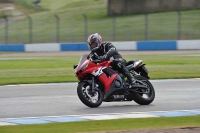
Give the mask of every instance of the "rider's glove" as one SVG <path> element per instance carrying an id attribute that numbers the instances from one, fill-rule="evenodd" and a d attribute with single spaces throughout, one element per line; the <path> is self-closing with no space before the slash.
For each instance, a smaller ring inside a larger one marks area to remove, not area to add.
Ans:
<path id="1" fill-rule="evenodd" d="M 106 60 L 106 55 L 102 55 L 104 56 L 99 56 L 98 59 L 102 61 Z"/>

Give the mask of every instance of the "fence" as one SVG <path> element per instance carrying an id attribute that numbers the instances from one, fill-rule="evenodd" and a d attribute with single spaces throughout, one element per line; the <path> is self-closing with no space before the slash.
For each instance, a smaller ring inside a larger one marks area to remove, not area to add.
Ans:
<path id="1" fill-rule="evenodd" d="M 45 17 L 41 18 L 37 16 L 33 16 L 25 15 L 17 17 L 13 17 L 9 18 L 5 17 L 0 20 L 0 44 L 14 44 L 37 43 L 44 43 L 81 42 L 85 42 L 88 35 L 97 32 L 102 35 L 105 41 L 130 41 L 153 40 L 187 40 L 200 39 L 200 10 L 195 10 L 191 11 L 181 11 L 149 14 L 129 16 L 105 17 L 101 19 L 97 19 L 88 17 L 87 14 L 80 14 L 72 17 L 68 17 L 65 13 L 49 14 L 45 15 Z"/>

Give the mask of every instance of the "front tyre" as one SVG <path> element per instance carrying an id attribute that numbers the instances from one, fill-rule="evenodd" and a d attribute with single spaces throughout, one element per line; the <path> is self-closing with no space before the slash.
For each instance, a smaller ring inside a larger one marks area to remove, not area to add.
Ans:
<path id="1" fill-rule="evenodd" d="M 80 100 L 87 106 L 93 108 L 100 106 L 102 103 L 104 95 L 103 95 L 102 91 L 98 89 L 98 90 L 95 89 L 92 93 L 92 89 L 90 84 L 86 82 L 80 82 L 78 85 L 77 89 L 77 93 Z"/>
<path id="2" fill-rule="evenodd" d="M 146 90 L 141 89 L 139 88 L 135 88 L 135 90 L 136 90 L 141 93 L 133 92 L 132 91 L 133 99 L 136 103 L 137 103 L 141 105 L 148 105 L 153 102 L 153 101 L 155 97 L 155 92 L 154 88 L 150 82 L 149 81 L 149 80 L 142 76 L 138 75 L 139 76 L 135 76 L 135 79 L 141 82 L 146 85 L 148 89 Z M 143 92 L 145 93 L 142 93 Z"/>

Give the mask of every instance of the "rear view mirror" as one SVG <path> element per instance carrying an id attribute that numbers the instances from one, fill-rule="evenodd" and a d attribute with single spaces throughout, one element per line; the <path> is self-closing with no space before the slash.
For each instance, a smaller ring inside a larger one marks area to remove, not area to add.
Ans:
<path id="1" fill-rule="evenodd" d="M 74 64 L 73 68 L 76 69 L 78 65 L 76 64 Z"/>

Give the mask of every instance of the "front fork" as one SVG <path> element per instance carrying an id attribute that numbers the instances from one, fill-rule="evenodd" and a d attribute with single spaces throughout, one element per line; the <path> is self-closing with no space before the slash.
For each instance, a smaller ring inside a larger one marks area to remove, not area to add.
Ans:
<path id="1" fill-rule="evenodd" d="M 85 81 L 83 82 L 88 82 L 86 83 L 90 84 L 92 92 L 94 92 L 94 90 L 98 90 L 98 89 L 95 85 L 94 77 L 92 76 L 91 75 L 91 80 L 83 80 L 78 83 Z"/>
<path id="2" fill-rule="evenodd" d="M 94 77 L 92 75 L 92 86 L 91 84 L 92 88 L 92 92 L 94 89 Z"/>
<path id="3" fill-rule="evenodd" d="M 95 81 L 93 76 L 90 78 L 92 78 L 91 83 L 91 89 L 93 93 L 96 91 L 98 91 L 98 84 L 95 84 Z"/>

